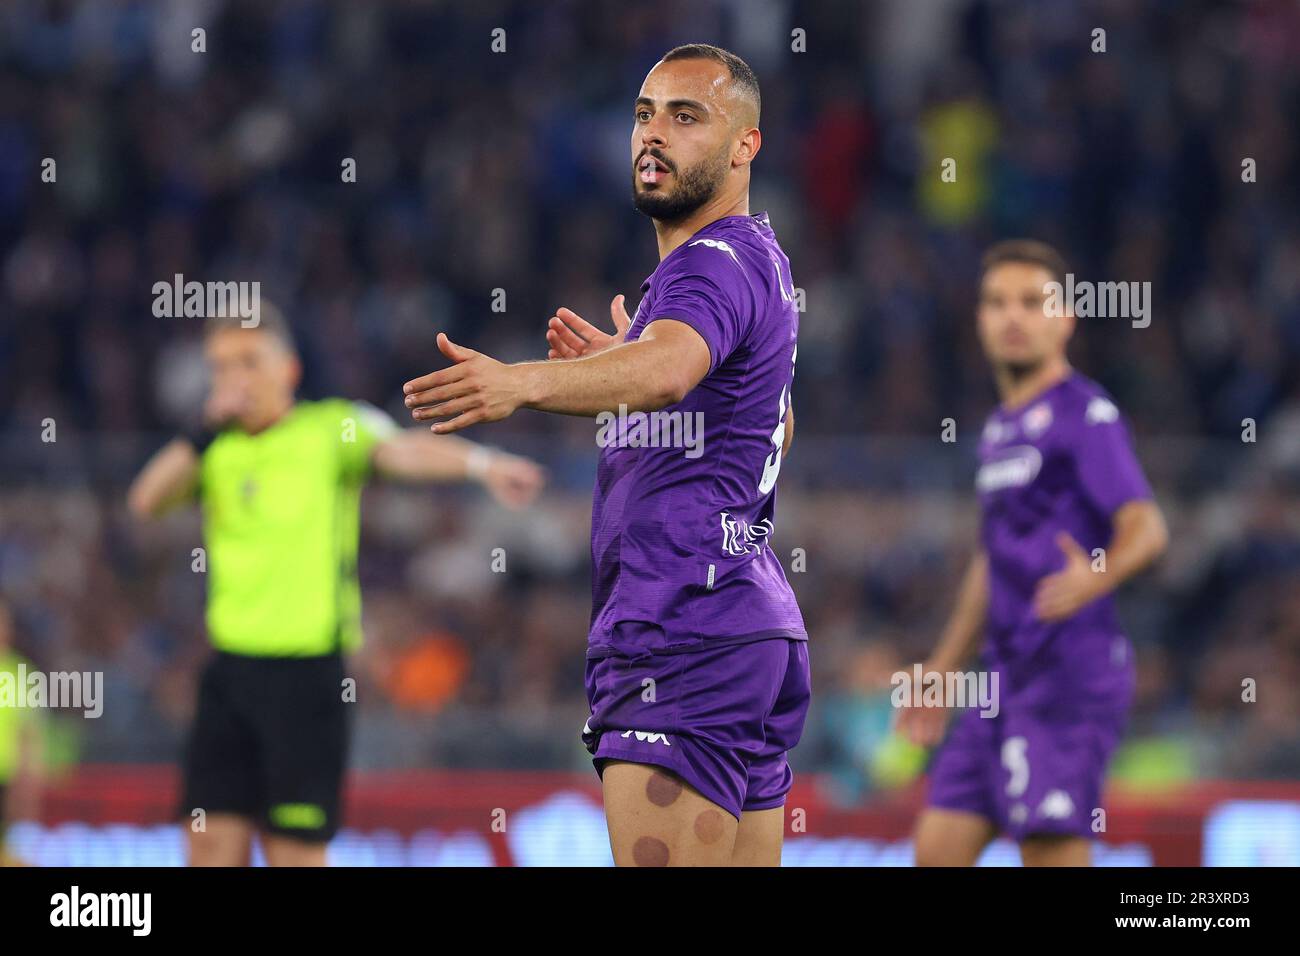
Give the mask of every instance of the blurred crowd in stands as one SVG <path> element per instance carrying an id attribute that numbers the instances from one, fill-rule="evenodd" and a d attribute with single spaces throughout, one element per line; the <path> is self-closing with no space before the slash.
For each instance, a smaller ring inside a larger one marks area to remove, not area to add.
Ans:
<path id="1" fill-rule="evenodd" d="M 364 398 L 401 416 L 400 383 L 439 366 L 437 331 L 507 361 L 545 356 L 544 322 L 562 304 L 605 326 L 612 295 L 636 296 L 656 261 L 652 228 L 630 206 L 632 101 L 660 53 L 681 42 L 712 40 L 747 57 L 763 84 L 762 141 L 751 206 L 769 212 L 805 300 L 794 389 L 799 431 L 780 486 L 776 550 L 805 549 L 808 570 L 790 573 L 811 633 L 817 700 L 797 767 L 830 770 L 847 800 L 910 777 L 917 759 L 889 741 L 889 674 L 924 655 L 935 638 L 977 529 L 972 489 L 974 439 L 995 399 L 972 324 L 980 250 L 999 237 L 1030 235 L 1059 245 L 1080 280 L 1152 282 L 1150 326 L 1114 318 L 1081 320 L 1073 361 L 1112 391 L 1129 419 L 1175 536 L 1168 560 L 1127 592 L 1121 609 L 1139 650 L 1139 698 L 1117 775 L 1151 786 L 1196 777 L 1293 777 L 1300 773 L 1300 98 L 1300 7 L 1288 0 L 1229 5 L 1189 0 L 1139 2 L 670 0 L 649 7 L 597 2 L 370 3 L 90 0 L 13 0 L 0 10 L 0 591 L 15 610 L 19 647 L 45 669 L 104 670 L 109 707 L 75 734 L 81 760 L 174 760 L 204 652 L 202 576 L 190 570 L 199 517 L 185 511 L 152 528 L 130 523 L 121 497 L 134 467 L 198 412 L 205 387 L 196 321 L 152 315 L 154 282 L 256 280 L 290 317 L 306 366 L 303 395 Z M 369 642 L 355 663 L 362 711 L 354 751 L 357 766 L 582 766 L 582 660 L 589 609 L 587 514 L 596 448 L 592 423 L 527 413 L 469 436 L 544 459 L 553 482 L 538 507 L 523 515 L 503 514 L 473 489 L 368 491 L 361 561 Z M 506 547 L 508 572 L 490 571 L 491 548 Z M 958 442 L 940 442 L 945 418 L 957 422 Z M 956 182 L 940 181 L 943 159 L 956 158 Z M 56 181 L 42 181 L 44 158 L 56 159 Z"/>

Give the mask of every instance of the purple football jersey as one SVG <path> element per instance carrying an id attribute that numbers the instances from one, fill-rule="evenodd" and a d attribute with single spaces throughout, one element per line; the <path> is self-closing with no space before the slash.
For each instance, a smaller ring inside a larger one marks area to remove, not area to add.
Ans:
<path id="1" fill-rule="evenodd" d="M 589 636 L 589 655 L 685 651 L 775 637 L 807 638 L 800 610 L 769 539 L 775 528 L 775 494 L 795 361 L 798 320 L 789 265 L 764 214 L 726 217 L 709 224 L 665 257 L 642 287 L 642 298 L 626 337 L 632 342 L 656 319 L 671 319 L 691 325 L 709 345 L 710 371 L 682 401 L 654 413 L 630 414 L 605 430 L 596 478 L 592 514 L 593 607 Z"/>
<path id="2" fill-rule="evenodd" d="M 1098 599 L 1062 622 L 1039 621 L 1032 607 L 1037 582 L 1065 567 L 1065 557 L 1055 538 L 1066 531 L 1092 559 L 1111 542 L 1113 513 L 1128 501 L 1151 498 L 1151 490 L 1136 458 L 1129 432 L 1115 404 L 1100 386 L 1076 372 L 1013 412 L 999 408 L 988 418 L 980 445 L 977 488 L 982 509 L 981 541 L 989 559 L 989 603 L 986 638 L 986 665 L 999 671 L 1002 704 L 1057 710 L 1107 710 L 1126 705 L 1134 682 L 1130 647 L 1120 629 L 1111 596 Z"/>

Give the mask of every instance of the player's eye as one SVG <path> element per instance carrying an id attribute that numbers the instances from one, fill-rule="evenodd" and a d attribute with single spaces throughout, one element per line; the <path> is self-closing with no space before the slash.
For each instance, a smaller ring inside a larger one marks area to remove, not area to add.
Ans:
<path id="1" fill-rule="evenodd" d="M 650 114 L 648 110 L 641 109 L 637 111 L 635 115 L 637 120 L 642 122 L 646 122 L 649 120 Z"/>
<path id="2" fill-rule="evenodd" d="M 676 115 L 678 119 L 684 122 L 694 122 L 695 118 L 690 113 L 680 112 Z"/>

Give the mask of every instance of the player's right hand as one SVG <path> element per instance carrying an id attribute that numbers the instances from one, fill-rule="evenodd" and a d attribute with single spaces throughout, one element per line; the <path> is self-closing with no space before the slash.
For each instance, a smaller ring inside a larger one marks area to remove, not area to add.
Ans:
<path id="1" fill-rule="evenodd" d="M 616 330 L 615 336 L 605 333 L 567 308 L 561 307 L 549 321 L 546 335 L 549 347 L 547 359 L 570 359 L 593 354 L 623 341 L 631 322 L 624 305 L 624 296 L 619 294 L 611 302 L 610 311 Z"/>

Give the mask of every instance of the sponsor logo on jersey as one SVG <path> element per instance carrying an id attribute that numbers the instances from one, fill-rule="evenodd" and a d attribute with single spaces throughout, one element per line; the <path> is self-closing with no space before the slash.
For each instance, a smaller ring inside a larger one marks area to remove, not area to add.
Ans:
<path id="1" fill-rule="evenodd" d="M 723 536 L 722 551 L 729 556 L 741 556 L 751 551 L 756 555 L 761 553 L 763 541 L 775 529 L 772 521 L 769 517 L 753 525 L 732 516 L 727 512 L 720 512 Z"/>
<path id="2" fill-rule="evenodd" d="M 1024 487 L 1035 479 L 1041 469 L 1042 457 L 1037 447 L 1027 446 L 1014 446 L 1002 452 L 997 460 L 988 462 L 982 465 L 977 473 L 976 486 L 978 491 L 984 493 L 993 492 L 1010 487 Z"/>

